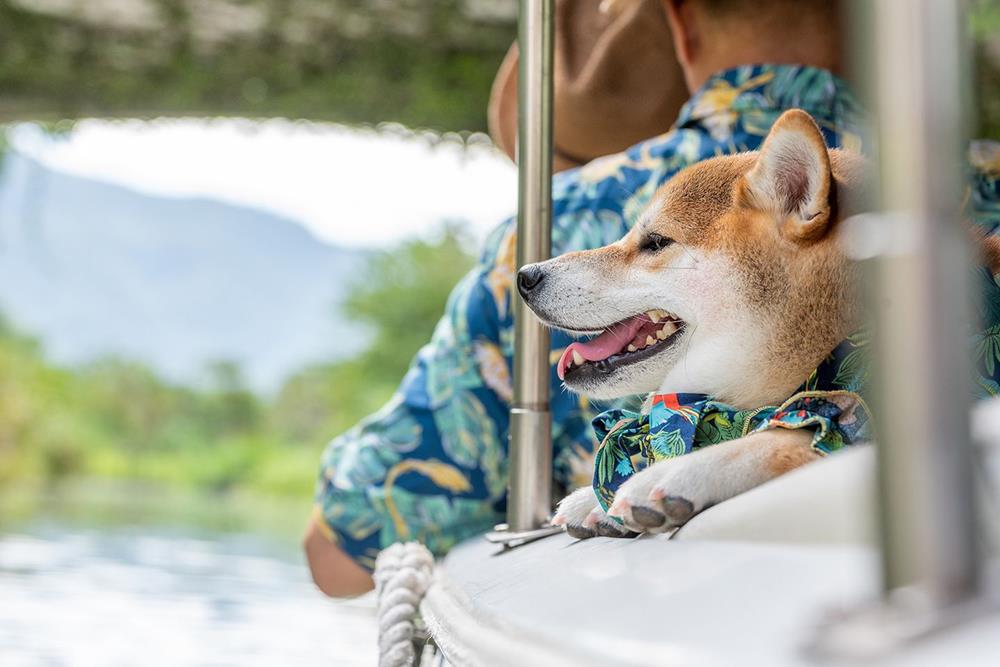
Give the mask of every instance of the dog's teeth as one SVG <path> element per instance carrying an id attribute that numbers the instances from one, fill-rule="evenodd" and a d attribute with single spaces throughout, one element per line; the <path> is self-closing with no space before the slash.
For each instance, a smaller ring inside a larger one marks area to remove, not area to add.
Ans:
<path id="1" fill-rule="evenodd" d="M 651 345 L 655 343 L 655 341 L 652 335 L 648 335 L 646 339 L 646 344 L 647 346 Z"/>
<path id="2" fill-rule="evenodd" d="M 664 340 L 667 336 L 665 329 L 660 329 L 656 331 L 656 337 L 660 340 Z"/>
<path id="3" fill-rule="evenodd" d="M 627 348 L 627 349 L 629 352 L 633 352 L 637 351 L 637 349 L 635 345 L 631 344 L 629 344 Z"/>
<path id="4" fill-rule="evenodd" d="M 572 357 L 574 364 L 579 365 L 583 365 L 585 361 L 581 354 L 574 349 Z"/>
<path id="5" fill-rule="evenodd" d="M 647 311 L 647 315 L 652 323 L 658 323 L 661 318 L 659 311 L 655 310 Z"/>

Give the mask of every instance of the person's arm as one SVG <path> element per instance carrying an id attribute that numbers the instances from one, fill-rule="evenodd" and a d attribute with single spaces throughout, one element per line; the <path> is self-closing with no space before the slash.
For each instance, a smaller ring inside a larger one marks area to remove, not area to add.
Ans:
<path id="1" fill-rule="evenodd" d="M 311 546 L 310 566 L 321 590 L 336 595 L 351 595 L 371 585 L 357 570 L 372 571 L 379 551 L 394 542 L 418 540 L 439 556 L 460 541 L 486 531 L 503 518 L 508 481 L 506 445 L 512 387 L 513 320 L 512 305 L 516 255 L 515 223 L 510 219 L 491 235 L 475 268 L 456 287 L 431 341 L 418 354 L 395 396 L 386 407 L 332 441 L 324 452 L 317 490 L 317 512 L 306 544 Z M 626 229 L 622 206 L 627 195 L 651 177 L 641 149 L 579 171 L 565 172 L 553 182 L 553 250 L 556 254 L 604 246 L 623 235 Z M 596 444 L 590 424 L 595 408 L 564 389 L 552 371 L 553 471 L 557 486 L 572 488 L 592 477 L 591 455 Z M 570 340 L 565 333 L 552 332 L 554 360 Z M 358 567 L 338 566 L 345 555 Z M 316 539 L 327 539 L 330 548 L 316 544 Z"/>
<path id="2" fill-rule="evenodd" d="M 314 582 L 321 592 L 330 597 L 353 597 L 366 593 L 374 588 L 374 583 L 370 574 L 342 550 L 325 534 L 327 530 L 320 517 L 312 517 L 309 522 L 303 542 L 307 563 Z"/>
<path id="3" fill-rule="evenodd" d="M 331 442 L 323 453 L 316 497 L 316 508 L 303 543 L 311 573 L 321 591 L 335 597 L 358 595 L 372 588 L 371 575 L 378 552 L 393 542 L 419 540 L 440 556 L 458 541 L 487 530 L 499 520 L 506 487 L 504 467 L 509 392 L 509 360 L 503 356 L 501 340 L 511 338 L 507 312 L 513 273 L 512 222 L 507 222 L 491 237 L 476 267 L 456 287 L 430 343 L 421 350 L 389 404 Z"/>

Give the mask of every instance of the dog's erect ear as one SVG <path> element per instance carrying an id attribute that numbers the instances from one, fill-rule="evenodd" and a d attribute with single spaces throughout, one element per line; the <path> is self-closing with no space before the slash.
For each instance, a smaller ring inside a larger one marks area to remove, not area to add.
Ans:
<path id="1" fill-rule="evenodd" d="M 778 215 L 782 234 L 800 241 L 809 241 L 822 235 L 829 223 L 832 212 L 831 184 L 832 178 L 829 154 L 821 132 L 812 118 L 804 111 L 795 109 L 784 112 L 773 126 L 763 145 L 754 168 L 747 174 L 743 193 L 746 205 Z"/>

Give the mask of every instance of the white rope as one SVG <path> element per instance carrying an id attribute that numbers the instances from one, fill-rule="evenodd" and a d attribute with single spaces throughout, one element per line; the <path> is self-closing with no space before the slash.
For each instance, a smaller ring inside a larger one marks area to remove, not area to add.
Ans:
<path id="1" fill-rule="evenodd" d="M 377 592 L 377 617 L 379 637 L 379 667 L 411 667 L 416 659 L 413 641 L 416 617 L 420 602 L 430 583 L 433 569 L 433 556 L 422 544 L 415 542 L 393 544 L 378 555 L 373 576 Z"/>

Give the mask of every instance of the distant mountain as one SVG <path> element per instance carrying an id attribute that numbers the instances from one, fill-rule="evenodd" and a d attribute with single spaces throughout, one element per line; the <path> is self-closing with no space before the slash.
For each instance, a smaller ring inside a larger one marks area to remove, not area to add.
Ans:
<path id="1" fill-rule="evenodd" d="M 291 372 L 307 364 L 350 355 L 363 347 L 363 331 L 338 317 L 346 284 L 363 264 L 363 255 L 321 243 L 295 222 L 265 212 L 202 199 L 177 199 L 148 195 L 112 185 L 52 171 L 15 152 L 7 153 L 0 176 L 0 311 L 20 329 L 40 337 L 51 360 L 72 365 L 109 354 L 143 361 L 170 380 L 191 384 L 203 379 L 206 364 L 221 360 L 238 362 L 251 388 L 265 392 L 276 389 Z"/>

